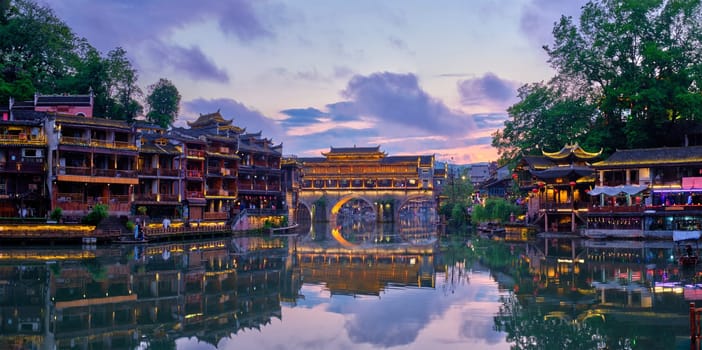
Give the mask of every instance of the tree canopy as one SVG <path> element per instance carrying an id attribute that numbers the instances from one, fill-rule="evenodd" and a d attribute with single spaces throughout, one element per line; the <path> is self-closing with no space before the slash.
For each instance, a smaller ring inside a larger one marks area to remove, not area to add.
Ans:
<path id="1" fill-rule="evenodd" d="M 165 128 L 171 125 L 177 117 L 181 96 L 174 84 L 168 79 L 161 78 L 158 82 L 149 86 L 149 94 L 147 97 L 147 103 L 150 110 L 146 116 L 147 121 L 151 122 Z"/>
<path id="2" fill-rule="evenodd" d="M 131 120 L 143 110 L 138 100 L 141 96 L 141 91 L 137 84 L 138 76 L 127 56 L 126 51 L 117 47 L 104 56 L 84 39 L 77 37 L 65 23 L 58 19 L 50 8 L 41 6 L 31 0 L 0 0 L 0 102 L 8 101 L 10 97 L 20 100 L 31 99 L 34 93 L 55 94 L 65 93 L 72 94 L 87 94 L 91 89 L 94 94 L 94 115 L 114 119 Z"/>
<path id="3" fill-rule="evenodd" d="M 520 91 L 520 100 L 508 110 L 510 119 L 505 124 L 505 129 L 494 134 L 493 142 L 503 161 L 511 158 L 518 152 L 531 153 L 537 145 L 545 148 L 558 149 L 567 141 L 577 142 L 610 152 L 618 148 L 681 146 L 686 144 L 686 130 L 702 121 L 702 8 L 699 0 L 601 0 L 588 2 L 583 8 L 579 21 L 563 16 L 553 28 L 554 44 L 544 47 L 549 57 L 548 61 L 557 73 L 553 79 L 545 83 L 527 84 Z"/>

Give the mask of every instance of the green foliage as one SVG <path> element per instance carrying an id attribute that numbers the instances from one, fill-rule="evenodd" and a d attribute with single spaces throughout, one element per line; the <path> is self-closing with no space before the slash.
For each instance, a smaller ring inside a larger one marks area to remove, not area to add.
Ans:
<path id="1" fill-rule="evenodd" d="M 512 203 L 502 198 L 487 198 L 484 205 L 477 205 L 473 207 L 472 216 L 472 220 L 474 223 L 483 222 L 508 222 L 511 214 L 518 216 L 523 214 L 524 210 L 522 207 Z"/>
<path id="2" fill-rule="evenodd" d="M 62 208 L 60 207 L 55 207 L 51 212 L 49 216 L 50 219 L 58 222 L 61 219 L 62 215 Z"/>
<path id="3" fill-rule="evenodd" d="M 469 207 L 471 202 L 471 197 L 474 189 L 472 184 L 470 181 L 468 176 L 459 176 L 453 175 L 448 178 L 446 183 L 443 187 L 441 195 L 446 198 L 444 203 L 461 203 L 465 207 Z"/>
<path id="4" fill-rule="evenodd" d="M 95 225 L 99 224 L 102 220 L 108 216 L 108 209 L 107 205 L 103 204 L 96 204 L 88 215 L 83 218 L 83 222 L 90 225 Z"/>
<path id="5" fill-rule="evenodd" d="M 577 142 L 586 149 L 604 149 L 606 155 L 618 148 L 681 146 L 687 129 L 702 122 L 702 47 L 701 2 L 667 0 L 645 1 L 617 0 L 593 0 L 586 4 L 579 19 L 563 16 L 553 29 L 554 44 L 544 47 L 549 57 L 548 61 L 557 73 L 551 81 L 526 85 L 519 90 L 520 101 L 508 109 L 510 117 L 504 129 L 493 134 L 493 146 L 497 147 L 502 161 L 513 158 L 520 153 L 537 153 L 538 149 L 557 150 L 567 143 Z"/>
<path id="6" fill-rule="evenodd" d="M 126 229 L 130 232 L 134 232 L 135 227 L 136 227 L 134 222 L 130 220 L 125 223 L 125 225 Z"/>
<path id="7" fill-rule="evenodd" d="M 104 57 L 83 38 L 78 38 L 66 24 L 59 19 L 49 7 L 42 6 L 31 0 L 1 0 L 0 5 L 0 64 L 0 101 L 8 101 L 11 96 L 17 101 L 30 100 L 35 92 L 50 94 L 66 93 L 75 94 L 86 94 L 92 89 L 94 96 L 94 115 L 108 118 L 131 120 L 143 109 L 137 100 L 142 95 L 137 83 L 137 73 L 126 56 L 126 51 L 120 48 L 113 49 Z"/>
<path id="8" fill-rule="evenodd" d="M 140 215 L 146 215 L 147 211 L 147 207 L 145 206 L 138 206 L 137 209 L 137 213 Z"/>
<path id="9" fill-rule="evenodd" d="M 150 86 L 149 87 L 149 93 L 147 97 L 147 102 L 150 110 L 146 116 L 147 121 L 158 125 L 164 128 L 168 128 L 176 119 L 179 109 L 179 105 L 181 100 L 181 96 L 174 84 L 168 79 L 161 78 L 158 82 Z"/>

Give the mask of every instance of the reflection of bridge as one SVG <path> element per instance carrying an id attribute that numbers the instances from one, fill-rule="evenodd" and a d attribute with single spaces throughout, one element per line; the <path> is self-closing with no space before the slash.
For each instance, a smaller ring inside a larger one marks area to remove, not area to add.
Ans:
<path id="1" fill-rule="evenodd" d="M 339 213 L 342 207 L 353 200 L 361 200 L 369 207 L 374 208 L 374 215 L 378 221 L 397 221 L 401 209 L 410 207 L 415 208 L 425 208 L 433 214 L 435 213 L 436 202 L 432 191 L 418 189 L 411 191 L 409 190 L 402 193 L 394 193 L 393 191 L 381 190 L 345 190 L 338 189 L 334 190 L 327 190 L 321 191 L 309 190 L 301 192 L 298 203 L 314 215 L 314 220 L 334 220 Z"/>
<path id="2" fill-rule="evenodd" d="M 396 221 L 400 214 L 400 210 L 429 211 L 434 215 L 436 206 L 435 185 L 441 184 L 443 171 L 435 173 L 433 155 L 400 156 L 388 156 L 377 147 L 354 148 L 331 148 L 330 152 L 322 154 L 326 157 L 308 158 L 301 158 L 304 178 L 298 200 L 299 206 L 309 211 L 316 221 L 334 220 L 344 205 L 354 200 L 360 200 L 368 207 L 373 208 L 373 214 L 378 221 Z"/>

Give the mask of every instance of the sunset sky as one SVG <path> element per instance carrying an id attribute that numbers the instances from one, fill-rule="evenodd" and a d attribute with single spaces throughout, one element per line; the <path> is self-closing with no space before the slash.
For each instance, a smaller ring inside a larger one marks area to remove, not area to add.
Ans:
<path id="1" fill-rule="evenodd" d="M 516 102 L 516 90 L 520 85 L 549 79 L 553 75 L 542 46 L 551 43 L 553 23 L 563 14 L 577 17 L 584 1 L 540 0 L 384 0 L 226 0 L 102 0 L 38 0 L 49 7 L 80 36 L 104 53 L 118 46 L 124 48 L 139 73 L 139 83 L 144 91 L 161 77 L 171 80 L 183 96 L 177 126 L 200 115 L 220 110 L 224 117 L 250 132 L 261 131 L 276 144 L 283 143 L 284 155 L 317 156 L 331 147 L 378 146 L 390 155 L 417 154 L 435 154 L 437 160 L 470 163 L 496 160 L 496 152 L 490 145 L 492 133 L 503 125 L 507 107 Z"/>

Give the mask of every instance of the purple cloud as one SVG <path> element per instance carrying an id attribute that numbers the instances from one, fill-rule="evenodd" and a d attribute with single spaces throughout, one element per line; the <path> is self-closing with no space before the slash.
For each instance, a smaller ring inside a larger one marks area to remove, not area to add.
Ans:
<path id="1" fill-rule="evenodd" d="M 429 132 L 448 133 L 454 135 L 465 135 L 473 126 L 469 116 L 460 112 L 451 110 L 442 102 L 433 98 L 420 87 L 417 78 L 414 74 L 400 74 L 386 72 L 382 73 L 375 73 L 368 76 L 355 75 L 350 81 L 342 94 L 351 100 L 359 114 L 370 116 L 376 119 L 381 124 L 396 124 L 406 128 L 423 130 Z"/>
<path id="2" fill-rule="evenodd" d="M 488 101 L 501 105 L 505 105 L 516 101 L 517 93 L 517 88 L 521 85 L 517 83 L 501 79 L 493 73 L 486 73 L 484 76 L 477 78 L 460 81 L 458 83 L 458 91 L 460 95 L 462 104 L 467 105 L 475 105 L 484 104 Z"/>
<path id="3" fill-rule="evenodd" d="M 520 21 L 520 26 L 525 35 L 536 45 L 541 46 L 552 43 L 553 38 L 552 33 L 554 23 L 558 21 L 562 15 L 571 16 L 577 19 L 580 15 L 582 6 L 588 1 L 584 0 L 567 1 L 557 0 L 532 0 L 524 5 L 522 15 Z"/>
<path id="4" fill-rule="evenodd" d="M 283 141 L 284 132 L 275 121 L 267 117 L 258 111 L 254 110 L 235 100 L 226 98 L 208 99 L 199 98 L 183 103 L 184 112 L 193 116 L 183 116 L 179 117 L 178 124 L 185 124 L 186 120 L 191 121 L 196 119 L 199 114 L 211 113 L 219 110 L 222 115 L 225 119 L 233 119 L 233 125 L 245 128 L 247 132 L 255 132 L 262 131 L 263 137 L 270 138 L 276 143 Z"/>
<path id="5" fill-rule="evenodd" d="M 144 1 L 136 0 L 112 1 L 74 0 L 41 0 L 48 6 L 79 35 L 84 36 L 92 43 L 100 45 L 99 49 L 105 51 L 116 46 L 122 46 L 129 49 L 131 45 L 161 37 L 189 24 L 209 20 L 216 20 L 223 33 L 233 36 L 244 42 L 273 36 L 271 27 L 267 22 L 267 16 L 283 16 L 278 14 L 286 9 L 275 6 L 275 13 L 266 8 L 267 3 L 242 0 L 222 1 L 157 0 Z"/>
<path id="6" fill-rule="evenodd" d="M 217 82 L 226 83 L 230 81 L 228 73 L 223 69 L 217 67 L 215 63 L 205 55 L 199 47 L 193 47 L 187 48 L 155 44 L 151 46 L 150 53 L 155 61 L 162 60 L 165 64 L 170 66 L 174 70 L 184 73 L 194 80 L 211 80 Z"/>
<path id="7" fill-rule="evenodd" d="M 233 35 L 243 42 L 248 42 L 262 38 L 272 37 L 273 33 L 263 22 L 252 5 L 254 2 L 242 0 L 218 2 L 225 6 L 220 12 L 219 26 L 224 33 Z"/>
<path id="8" fill-rule="evenodd" d="M 315 124 L 319 122 L 321 118 L 329 117 L 329 114 L 321 111 L 315 108 L 310 107 L 306 108 L 289 109 L 283 110 L 282 109 L 281 113 L 289 117 L 281 122 L 284 127 L 288 127 L 303 126 Z"/>

